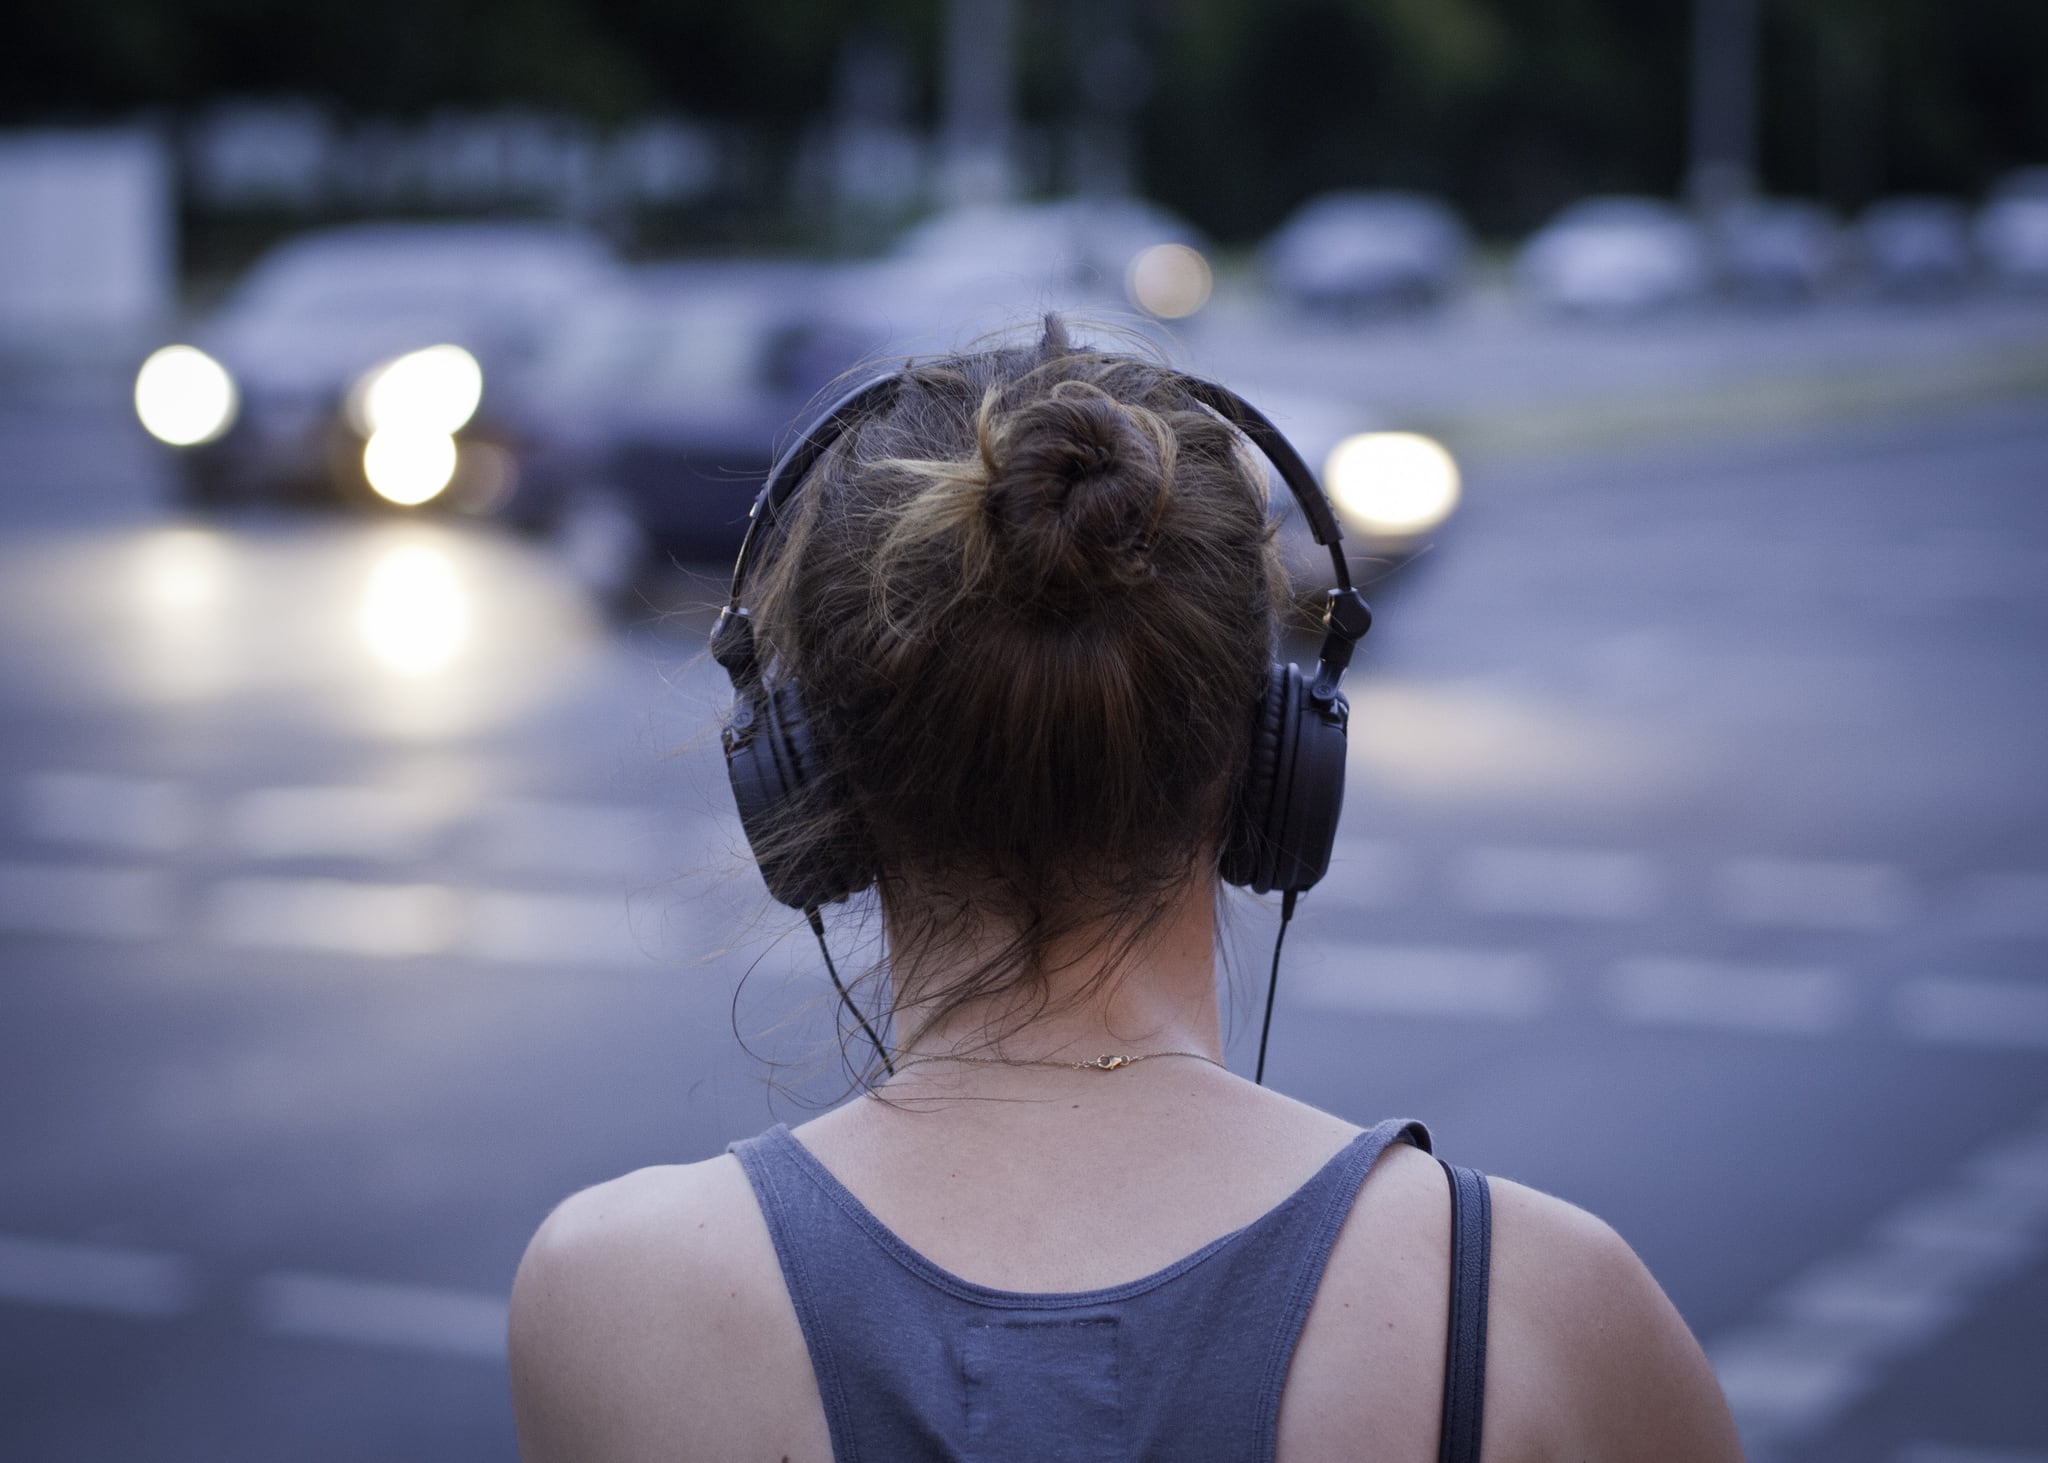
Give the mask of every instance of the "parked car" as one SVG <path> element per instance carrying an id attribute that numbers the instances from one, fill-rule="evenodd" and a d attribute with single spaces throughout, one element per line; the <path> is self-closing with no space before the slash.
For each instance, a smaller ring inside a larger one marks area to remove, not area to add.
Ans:
<path id="1" fill-rule="evenodd" d="M 522 471 L 520 425 L 534 369 L 551 334 L 582 303 L 612 289 L 619 269 L 605 249 L 586 235 L 538 224 L 367 224 L 302 235 L 262 259 L 218 313 L 199 324 L 190 341 L 153 354 L 137 376 L 136 406 L 146 428 L 177 451 L 183 496 L 197 505 L 294 497 L 443 505 L 462 511 L 530 518 L 539 499 Z"/>
<path id="2" fill-rule="evenodd" d="M 1720 280 L 1726 290 L 1739 299 L 1763 305 L 1808 302 L 1825 292 L 1838 276 L 1844 257 L 1841 229 L 1831 214 L 1819 204 L 1800 200 L 1753 199 L 1732 206 L 1716 223 L 1713 239 Z"/>
<path id="3" fill-rule="evenodd" d="M 1709 289 L 1712 279 L 1711 258 L 1701 229 L 1674 204 L 1653 197 L 1609 196 L 1584 200 L 1568 207 L 1524 244 L 1514 264 L 1519 282 L 1537 303 L 1559 312 L 1622 316 L 1661 310 L 1697 299 Z"/>
<path id="4" fill-rule="evenodd" d="M 1875 293 L 1892 298 L 1917 299 L 1944 297 L 1959 293 L 1970 283 L 1973 265 L 1967 212 L 1956 200 L 1930 196 L 1901 196 L 1872 203 L 1857 220 L 1856 236 L 1867 281 Z"/>
<path id="5" fill-rule="evenodd" d="M 1207 304 L 1213 283 L 1206 245 L 1191 225 L 1162 209 L 1139 200 L 1073 197 L 1041 202 L 963 207 L 935 215 L 905 232 L 884 256 L 833 270 L 833 310 L 841 319 L 856 320 L 900 351 L 956 348 L 983 334 L 1055 309 L 1086 317 L 1123 319 L 1141 332 L 1157 321 L 1186 319 Z"/>
<path id="6" fill-rule="evenodd" d="M 2006 175 L 1995 185 L 1976 218 L 1974 234 L 1978 256 L 1993 279 L 2005 286 L 2030 289 L 2048 288 L 2048 167 L 2030 167 Z"/>
<path id="7" fill-rule="evenodd" d="M 1445 203 L 1406 192 L 1345 190 L 1319 194 L 1294 211 L 1264 245 L 1261 263 L 1273 290 L 1292 307 L 1304 313 L 1349 318 L 1402 313 L 1441 305 L 1460 290 L 1469 266 L 1471 242 L 1463 223 Z"/>

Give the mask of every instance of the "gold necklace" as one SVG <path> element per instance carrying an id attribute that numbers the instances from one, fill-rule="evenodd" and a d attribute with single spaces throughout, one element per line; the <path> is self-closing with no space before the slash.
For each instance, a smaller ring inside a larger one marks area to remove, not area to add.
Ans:
<path id="1" fill-rule="evenodd" d="M 896 1064 L 899 1072 L 914 1066 L 937 1062 L 956 1062 L 968 1064 L 1112 1072 L 1160 1057 L 1191 1057 L 1223 1068 L 1223 1063 L 1198 1052 L 1173 1050 L 1135 1054 L 1106 1054 L 1087 1061 L 1065 1061 L 1049 1059 L 1015 1059 L 966 1055 L 936 1055 L 917 1057 Z"/>

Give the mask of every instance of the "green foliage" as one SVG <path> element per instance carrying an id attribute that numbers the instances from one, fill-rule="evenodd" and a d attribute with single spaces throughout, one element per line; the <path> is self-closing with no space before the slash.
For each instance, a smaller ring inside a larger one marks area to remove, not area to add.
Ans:
<path id="1" fill-rule="evenodd" d="M 1488 231 L 1523 229 L 1568 198 L 1596 190 L 1675 191 L 1685 168 L 1690 3 L 1632 0 L 1117 0 L 1135 18 L 1154 76 L 1138 114 L 1142 185 L 1227 240 L 1258 236 L 1307 195 L 1335 185 L 1410 186 L 1448 193 Z M 920 115 L 932 109 L 945 0 L 357 0 L 349 6 L 258 0 L 71 0 L 26 8 L 0 49 L 0 123 L 98 120 L 150 108 L 191 109 L 219 96 L 310 96 L 344 115 L 419 116 L 440 107 L 540 106 L 613 122 L 658 109 L 742 126 L 772 161 L 830 104 L 839 59 L 850 39 L 883 39 L 909 56 L 923 82 Z M 1821 194 L 1845 207 L 1904 187 L 1970 193 L 2003 168 L 2048 159 L 2048 93 L 2037 73 L 2048 48 L 2048 5 L 2036 0 L 1763 0 L 1759 157 L 1768 186 Z M 1080 90 L 1065 26 L 1112 0 L 1018 0 L 1021 95 L 1027 121 L 1056 126 L 1068 120 Z"/>

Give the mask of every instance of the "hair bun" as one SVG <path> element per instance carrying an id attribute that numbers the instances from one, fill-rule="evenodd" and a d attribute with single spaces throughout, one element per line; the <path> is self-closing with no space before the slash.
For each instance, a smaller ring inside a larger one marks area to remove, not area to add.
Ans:
<path id="1" fill-rule="evenodd" d="M 1073 593 L 1096 595 L 1150 578 L 1153 536 L 1164 508 L 1171 468 L 1171 436 L 1151 413 L 1127 407 L 1095 389 L 1057 389 L 1050 395 L 999 418 L 982 440 L 989 474 L 986 497 L 997 557 L 1014 592 L 1063 600 Z"/>

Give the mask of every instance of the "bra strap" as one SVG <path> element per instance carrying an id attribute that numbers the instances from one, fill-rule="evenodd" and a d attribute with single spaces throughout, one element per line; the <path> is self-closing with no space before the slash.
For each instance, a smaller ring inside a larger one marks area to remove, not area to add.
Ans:
<path id="1" fill-rule="evenodd" d="M 1478 1463 L 1481 1442 L 1491 1243 L 1491 1206 L 1488 1182 L 1479 1172 L 1440 1161 L 1450 1182 L 1451 1226 L 1449 1312 L 1439 1463 Z"/>

